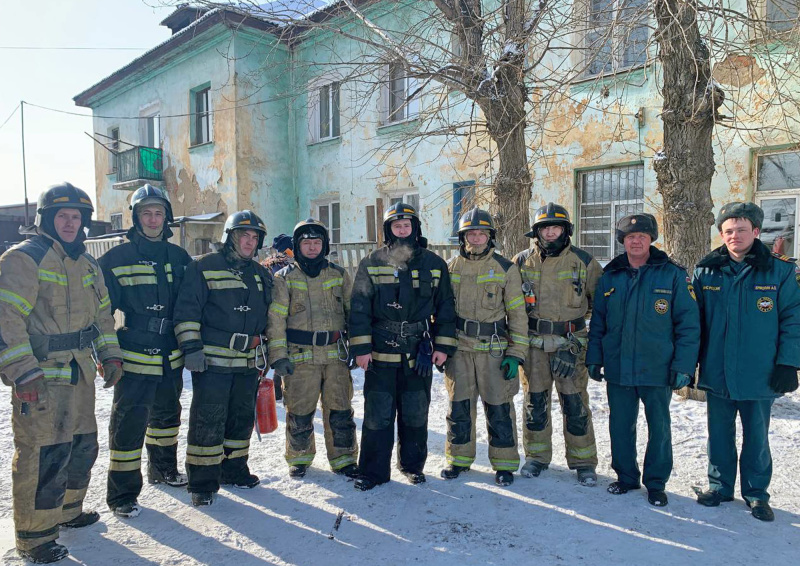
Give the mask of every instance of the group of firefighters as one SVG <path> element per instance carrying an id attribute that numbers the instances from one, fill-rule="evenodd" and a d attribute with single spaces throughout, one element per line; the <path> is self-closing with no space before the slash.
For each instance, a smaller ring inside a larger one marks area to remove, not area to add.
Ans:
<path id="1" fill-rule="evenodd" d="M 69 551 L 56 542 L 60 528 L 80 528 L 99 521 L 99 513 L 82 509 L 98 447 L 93 380 L 98 371 L 114 394 L 109 430 L 108 506 L 117 517 L 132 518 L 140 513 L 142 448 L 146 446 L 148 482 L 188 488 L 194 506 L 211 505 L 221 484 L 246 489 L 260 484 L 247 465 L 257 386 L 268 367 L 273 368 L 286 410 L 285 455 L 291 477 L 302 478 L 316 455 L 314 421 L 320 399 L 327 458 L 333 472 L 355 479 L 354 487 L 366 491 L 388 481 L 397 425 L 397 468 L 413 484 L 424 482 L 433 367 L 442 371 L 449 398 L 443 479 L 452 480 L 469 471 L 475 459 L 477 402 L 480 397 L 486 419 L 490 460 L 498 486 L 510 486 L 518 469 L 524 477 L 538 477 L 552 460 L 551 396 L 555 386 L 561 408 L 567 463 L 581 485 L 595 486 L 597 457 L 587 380 L 606 381 L 614 481 L 607 490 L 617 495 L 646 486 L 650 504 L 664 507 L 672 462 L 669 407 L 672 390 L 696 385 L 707 392 L 709 488 L 698 492 L 698 502 L 709 507 L 733 500 L 738 462 L 742 496 L 757 520 L 772 521 L 768 490 L 772 468 L 768 437 L 771 406 L 778 396 L 797 389 L 800 364 L 800 282 L 793 259 L 771 253 L 758 238 L 764 213 L 752 202 L 723 205 L 716 222 L 723 244 L 698 264 L 693 277 L 652 244 L 659 237 L 655 217 L 642 213 L 625 216 L 617 224 L 616 237 L 625 250 L 603 269 L 591 255 L 570 243 L 574 228 L 565 207 L 551 203 L 537 210 L 529 233 L 533 245 L 509 260 L 495 250 L 495 229 L 491 214 L 475 207 L 459 219 L 459 254 L 448 262 L 428 250 L 417 210 L 403 202 L 391 206 L 384 215 L 384 246 L 362 259 L 354 279 L 331 260 L 328 229 L 310 218 L 273 242 L 282 254 L 265 266 L 255 261 L 268 231 L 260 218 L 248 209 L 228 216 L 220 250 L 192 260 L 183 249 L 169 242 L 172 211 L 167 192 L 147 184 L 132 194 L 129 239 L 95 261 L 83 244 L 94 206 L 85 192 L 65 182 L 40 195 L 34 235 L 0 257 L 0 374 L 12 391 L 14 454 L 12 477 L 17 553 L 36 564 L 63 559 Z M 183 368 L 191 372 L 193 390 L 184 474 L 177 467 Z M 365 370 L 363 421 L 359 454 L 352 402 L 351 367 Z M 641 399 L 649 431 L 643 474 L 636 461 L 636 425 Z M 524 389 L 521 470 L 514 395 Z M 743 426 L 743 447 L 739 456 L 735 438 L 737 413 Z M 124 325 L 114 331 L 114 311 L 124 312 Z"/>

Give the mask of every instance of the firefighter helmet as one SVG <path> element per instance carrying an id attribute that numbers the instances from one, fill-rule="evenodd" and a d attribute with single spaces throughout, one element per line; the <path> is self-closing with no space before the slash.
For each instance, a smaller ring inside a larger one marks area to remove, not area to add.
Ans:
<path id="1" fill-rule="evenodd" d="M 137 208 L 143 206 L 150 204 L 159 204 L 165 208 L 165 212 L 166 222 L 173 222 L 174 220 L 171 204 L 166 190 L 153 186 L 149 184 L 145 184 L 134 192 L 131 199 L 129 208 L 133 211 L 134 222 L 136 222 L 137 214 Z"/>
<path id="2" fill-rule="evenodd" d="M 538 237 L 538 232 L 540 228 L 552 225 L 559 225 L 563 226 L 567 237 L 571 237 L 573 232 L 573 225 L 570 220 L 569 214 L 566 208 L 560 205 L 551 202 L 546 205 L 539 208 L 536 212 L 534 217 L 534 221 L 531 227 L 531 231 L 525 234 L 526 237 L 533 238 Z"/>
<path id="3" fill-rule="evenodd" d="M 385 211 L 383 219 L 383 227 L 384 237 L 386 242 L 391 242 L 396 239 L 391 230 L 391 223 L 397 220 L 410 219 L 418 238 L 421 236 L 421 223 L 416 209 L 412 206 L 401 201 L 394 204 Z"/>
<path id="4" fill-rule="evenodd" d="M 299 222 L 295 227 L 293 231 L 292 246 L 296 256 L 299 254 L 300 245 L 300 241 L 304 239 L 320 239 L 323 241 L 322 254 L 323 257 L 327 256 L 330 250 L 328 229 L 325 225 L 313 218 L 309 218 L 304 221 Z"/>
<path id="5" fill-rule="evenodd" d="M 491 216 L 489 212 L 476 207 L 468 211 L 461 216 L 458 229 L 459 239 L 463 239 L 463 235 L 470 230 L 488 230 L 490 235 L 490 240 L 494 242 L 496 235 L 496 230 Z"/>
<path id="6" fill-rule="evenodd" d="M 232 245 L 233 243 L 230 237 L 231 232 L 237 229 L 254 230 L 259 234 L 258 246 L 256 251 L 262 248 L 267 231 L 265 224 L 256 214 L 249 210 L 244 210 L 235 212 L 228 217 L 224 226 L 222 240 L 223 244 Z"/>
<path id="7" fill-rule="evenodd" d="M 94 210 L 91 199 L 86 192 L 76 187 L 70 183 L 64 181 L 64 183 L 53 185 L 40 194 L 37 205 L 37 213 L 35 219 L 35 225 L 41 227 L 43 213 L 47 210 L 55 210 L 63 208 L 71 208 L 80 210 L 82 218 L 82 227 L 89 227 L 91 224 L 91 216 Z"/>

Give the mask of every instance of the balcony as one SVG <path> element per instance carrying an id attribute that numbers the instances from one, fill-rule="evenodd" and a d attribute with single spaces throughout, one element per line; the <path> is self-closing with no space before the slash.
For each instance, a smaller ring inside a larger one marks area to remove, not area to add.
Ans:
<path id="1" fill-rule="evenodd" d="M 135 146 L 130 149 L 118 153 L 114 156 L 116 173 L 116 181 L 113 185 L 113 189 L 124 190 L 133 190 L 146 183 L 161 186 L 163 179 L 163 170 L 162 149 L 142 146 Z"/>

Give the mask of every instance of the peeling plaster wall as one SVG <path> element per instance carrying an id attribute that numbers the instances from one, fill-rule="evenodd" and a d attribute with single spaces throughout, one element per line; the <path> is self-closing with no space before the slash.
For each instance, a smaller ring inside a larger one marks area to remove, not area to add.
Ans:
<path id="1" fill-rule="evenodd" d="M 232 59 L 226 56 L 232 46 L 231 33 L 226 30 L 212 39 L 207 38 L 182 54 L 176 54 L 155 71 L 137 78 L 137 84 L 93 107 L 95 131 L 106 135 L 111 127 L 120 127 L 120 140 L 137 145 L 144 144 L 142 120 L 100 117 L 134 117 L 157 110 L 161 116 L 161 138 L 163 146 L 164 185 L 169 192 L 175 216 L 190 215 L 219 211 L 227 214 L 237 208 L 236 145 L 235 110 L 217 112 L 212 115 L 212 142 L 190 148 L 190 90 L 210 82 L 211 109 L 218 110 L 235 106 L 237 98 Z M 95 149 L 95 164 L 98 201 L 98 218 L 107 221 L 112 213 L 123 212 L 123 227 L 131 226 L 128 204 L 131 192 L 112 189 L 117 175 L 107 175 L 111 153 L 98 145 Z M 121 142 L 121 150 L 130 147 Z M 187 241 L 187 248 L 194 249 Z"/>

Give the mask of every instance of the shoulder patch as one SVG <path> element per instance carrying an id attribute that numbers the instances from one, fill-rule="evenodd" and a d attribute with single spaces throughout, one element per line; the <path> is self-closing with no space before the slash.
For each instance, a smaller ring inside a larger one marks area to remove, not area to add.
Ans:
<path id="1" fill-rule="evenodd" d="M 592 260 L 593 260 L 593 256 L 587 252 L 573 245 L 570 246 L 572 252 L 588 267 Z"/>
<path id="2" fill-rule="evenodd" d="M 30 239 L 22 242 L 13 248 L 31 257 L 38 266 L 52 246 L 52 241 L 49 239 L 38 235 Z"/>
<path id="3" fill-rule="evenodd" d="M 506 273 L 514 263 L 506 258 L 496 251 L 494 251 L 493 258 L 495 259 Z"/>
<path id="4" fill-rule="evenodd" d="M 782 261 L 789 263 L 796 263 L 798 259 L 792 257 L 781 254 L 775 252 L 771 252 L 771 255 L 776 258 Z"/>

